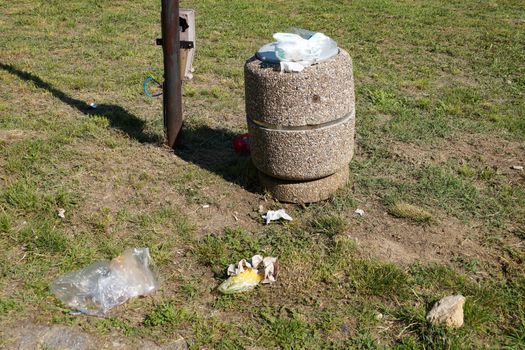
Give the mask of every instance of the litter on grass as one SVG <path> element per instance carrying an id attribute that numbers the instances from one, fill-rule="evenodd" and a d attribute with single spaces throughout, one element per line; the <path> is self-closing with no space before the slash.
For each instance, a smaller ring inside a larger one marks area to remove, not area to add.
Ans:
<path id="1" fill-rule="evenodd" d="M 516 170 L 523 171 L 524 169 L 524 167 L 522 166 L 517 165 L 513 165 L 512 167 L 511 165 L 511 169 Z"/>
<path id="2" fill-rule="evenodd" d="M 357 208 L 354 212 L 355 214 L 360 216 L 364 216 L 365 213 L 363 209 L 358 208 L 358 210 Z"/>
<path id="3" fill-rule="evenodd" d="M 61 208 L 59 208 L 58 211 L 58 216 L 63 219 L 65 218 L 65 209 Z"/>
<path id="4" fill-rule="evenodd" d="M 230 277 L 221 284 L 218 289 L 222 294 L 230 294 L 248 291 L 254 289 L 259 284 L 269 284 L 276 281 L 277 273 L 277 258 L 273 257 L 263 257 L 260 255 L 255 255 L 249 260 L 243 259 L 236 264 L 229 265 L 227 273 Z"/>
<path id="5" fill-rule="evenodd" d="M 250 153 L 250 135 L 247 133 L 243 134 L 242 134 L 235 137 L 232 142 L 234 150 L 237 154 L 242 155 L 249 155 Z"/>
<path id="6" fill-rule="evenodd" d="M 284 209 L 280 209 L 276 211 L 269 210 L 266 215 L 261 216 L 265 220 L 265 224 L 267 225 L 272 221 L 277 221 L 281 219 L 292 221 L 292 217 L 287 214 Z"/>
<path id="7" fill-rule="evenodd" d="M 148 248 L 127 249 L 124 253 L 110 261 L 102 261 L 94 263 L 82 269 L 70 272 L 56 279 L 49 287 L 55 296 L 68 306 L 84 314 L 100 316 L 104 316 L 109 309 L 124 303 L 130 298 L 149 294 L 158 289 L 159 284 Z"/>

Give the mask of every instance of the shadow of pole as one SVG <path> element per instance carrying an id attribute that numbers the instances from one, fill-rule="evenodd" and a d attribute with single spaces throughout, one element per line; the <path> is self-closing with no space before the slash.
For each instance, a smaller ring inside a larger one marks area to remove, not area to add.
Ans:
<path id="1" fill-rule="evenodd" d="M 29 72 L 18 69 L 12 65 L 6 64 L 0 62 L 0 68 L 14 75 L 23 80 L 32 82 L 37 87 L 48 91 L 56 98 L 68 105 L 76 109 L 82 113 L 89 116 L 103 116 L 108 119 L 111 127 L 122 131 L 134 139 L 142 143 L 147 143 L 160 144 L 164 140 L 161 136 L 144 132 L 145 121 L 130 113 L 125 109 L 117 105 L 99 104 L 96 109 L 91 107 L 86 102 L 74 98 L 59 90 L 49 83 L 45 82 L 39 77 Z"/>
<path id="2" fill-rule="evenodd" d="M 174 151 L 177 156 L 200 167 L 216 174 L 228 181 L 235 183 L 252 192 L 259 190 L 256 170 L 249 157 L 235 155 L 231 142 L 237 134 L 227 129 L 215 129 L 202 126 L 197 128 L 185 127 L 181 133 L 180 141 Z M 61 91 L 32 73 L 18 69 L 11 65 L 0 62 L 0 68 L 26 81 L 31 81 L 36 87 L 49 91 L 55 98 L 89 116 L 105 116 L 109 121 L 111 127 L 122 131 L 132 138 L 142 143 L 149 143 L 160 144 L 165 140 L 160 136 L 144 132 L 145 122 L 118 105 L 98 105 L 95 110 L 85 102 L 74 98 Z"/>

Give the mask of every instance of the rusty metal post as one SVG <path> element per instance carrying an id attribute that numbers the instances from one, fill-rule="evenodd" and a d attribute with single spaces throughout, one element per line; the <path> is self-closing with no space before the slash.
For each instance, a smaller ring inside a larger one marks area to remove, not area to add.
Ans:
<path id="1" fill-rule="evenodd" d="M 172 148 L 176 145 L 177 138 L 182 126 L 182 83 L 180 77 L 180 48 L 179 25 L 179 0 L 162 0 L 161 19 L 164 68 L 163 99 L 163 108 L 164 124 L 167 136 L 167 145 Z"/>

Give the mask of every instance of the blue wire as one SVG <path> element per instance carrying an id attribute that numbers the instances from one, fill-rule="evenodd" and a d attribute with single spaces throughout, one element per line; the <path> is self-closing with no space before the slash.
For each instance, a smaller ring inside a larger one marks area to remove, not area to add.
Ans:
<path id="1" fill-rule="evenodd" d="M 160 88 L 162 89 L 162 84 L 160 83 L 152 77 L 151 76 L 147 76 L 149 77 L 146 77 L 143 83 L 143 90 L 146 96 L 151 97 L 156 97 L 162 95 L 162 92 L 151 94 L 148 90 L 148 82 L 150 81 L 154 83 Z"/>

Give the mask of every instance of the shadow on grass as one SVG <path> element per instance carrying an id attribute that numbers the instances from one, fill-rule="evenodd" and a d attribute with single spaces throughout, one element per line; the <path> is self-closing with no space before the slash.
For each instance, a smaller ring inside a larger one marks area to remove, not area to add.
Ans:
<path id="1" fill-rule="evenodd" d="M 258 192 L 257 172 L 251 161 L 250 157 L 238 155 L 233 151 L 232 142 L 237 134 L 227 129 L 213 129 L 207 126 L 203 126 L 193 127 L 187 124 L 183 128 L 178 145 L 174 152 L 181 158 L 211 172 L 220 176 L 226 180 L 237 184 L 251 192 Z"/>
<path id="2" fill-rule="evenodd" d="M 86 102 L 74 98 L 59 90 L 49 83 L 46 82 L 34 74 L 18 69 L 12 65 L 6 64 L 0 62 L 0 68 L 14 75 L 23 80 L 32 82 L 37 87 L 49 91 L 55 97 L 64 103 L 79 110 L 82 113 L 89 116 L 102 116 L 108 119 L 111 127 L 122 131 L 134 139 L 142 143 L 151 143 L 158 144 L 162 142 L 162 138 L 158 135 L 148 133 L 144 133 L 145 121 L 130 113 L 125 109 L 117 105 L 99 104 L 96 109 L 90 107 Z"/>
<path id="3" fill-rule="evenodd" d="M 184 126 L 175 153 L 184 160 L 195 164 L 222 177 L 226 180 L 237 184 L 254 193 L 257 189 L 256 171 L 248 157 L 235 154 L 232 147 L 232 141 L 236 134 L 226 129 L 212 129 L 208 127 L 198 127 Z M 142 143 L 148 143 L 159 144 L 163 141 L 161 136 L 144 132 L 145 122 L 118 105 L 99 104 L 96 109 L 91 108 L 86 102 L 72 97 L 61 91 L 32 73 L 21 70 L 9 64 L 0 63 L 0 68 L 26 81 L 31 82 L 37 87 L 48 91 L 62 102 L 76 109 L 87 116 L 102 116 L 108 119 L 111 127 L 122 131 L 134 139 Z"/>

